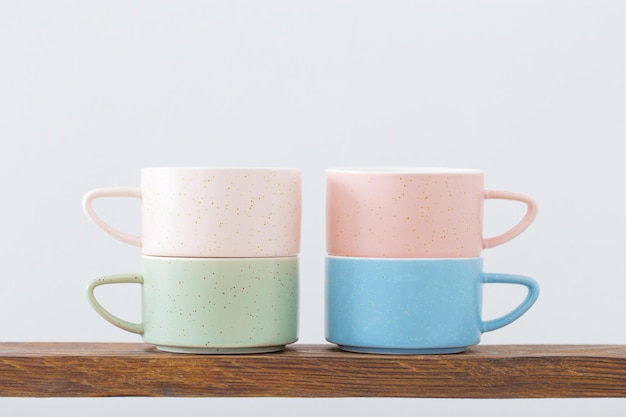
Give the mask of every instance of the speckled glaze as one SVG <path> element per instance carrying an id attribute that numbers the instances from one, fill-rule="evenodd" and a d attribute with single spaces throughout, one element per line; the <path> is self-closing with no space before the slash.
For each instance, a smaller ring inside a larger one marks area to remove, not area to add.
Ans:
<path id="1" fill-rule="evenodd" d="M 527 311 L 535 302 L 539 293 L 539 287 L 533 279 L 518 275 L 483 273 L 481 258 L 435 259 L 379 259 L 371 258 L 327 257 L 326 266 L 326 339 L 345 350 L 368 353 L 411 354 L 440 354 L 461 352 L 470 346 L 478 344 L 482 333 L 500 328 L 511 323 Z M 502 283 L 522 285 L 528 287 L 528 294 L 521 304 L 507 314 L 499 318 L 487 321 L 481 320 L 482 298 L 482 288 L 484 283 Z"/>
<path id="2" fill-rule="evenodd" d="M 83 199 L 83 206 L 88 217 L 109 234 L 123 242 L 142 247 L 142 252 L 147 255 L 173 257 L 273 257 L 296 256 L 300 250 L 301 214 L 301 171 L 293 169 L 261 168 L 143 168 L 141 187 L 100 188 L 88 192 Z M 142 199 L 142 236 L 134 236 L 118 230 L 104 222 L 96 213 L 93 207 L 93 200 L 103 197 L 134 197 Z"/>
<path id="3" fill-rule="evenodd" d="M 362 169 L 331 169 L 326 172 L 327 196 L 327 251 L 329 255 L 340 256 L 392 258 L 439 258 L 480 257 L 483 249 L 499 245 L 517 236 L 529 226 L 536 216 L 537 208 L 535 201 L 524 195 L 501 191 L 484 190 L 484 173 L 474 170 L 423 168 L 366 168 Z M 491 238 L 483 238 L 483 207 L 485 199 L 502 199 L 519 201 L 527 204 L 527 212 L 521 221 L 505 233 Z"/>
<path id="4" fill-rule="evenodd" d="M 87 293 L 90 303 L 99 314 L 113 324 L 125 330 L 142 335 L 144 341 L 155 345 L 160 350 L 185 353 L 252 353 L 276 351 L 297 340 L 298 306 L 298 261 L 297 257 L 277 258 L 220 259 L 204 258 L 174 258 L 142 256 L 142 274 L 123 274 L 98 278 L 89 283 Z M 142 285 L 143 323 L 131 323 L 113 315 L 100 305 L 93 293 L 98 286 L 118 283 L 138 283 Z"/>

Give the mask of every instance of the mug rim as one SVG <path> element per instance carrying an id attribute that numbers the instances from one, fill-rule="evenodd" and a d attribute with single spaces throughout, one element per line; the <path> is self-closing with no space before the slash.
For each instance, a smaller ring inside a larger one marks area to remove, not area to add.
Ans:
<path id="1" fill-rule="evenodd" d="M 227 172 L 225 171 L 242 172 L 250 171 L 259 172 L 269 172 L 273 171 L 298 173 L 302 171 L 296 168 L 284 167 L 257 167 L 249 166 L 251 167 L 239 166 L 151 166 L 140 169 L 143 171 L 216 171 Z"/>
<path id="2" fill-rule="evenodd" d="M 429 262 L 433 263 L 438 262 L 454 263 L 473 262 L 482 261 L 483 257 L 466 257 L 444 258 L 429 258 L 407 257 L 358 257 L 348 256 L 326 255 L 328 260 L 371 262 L 402 262 L 406 263 L 415 262 Z"/>
<path id="3" fill-rule="evenodd" d="M 328 173 L 351 174 L 382 175 L 396 175 L 400 174 L 409 175 L 460 175 L 483 174 L 483 171 L 477 169 L 465 168 L 428 167 L 414 166 L 373 166 L 369 167 L 365 166 L 361 167 L 356 166 L 354 167 L 345 167 L 329 168 L 325 171 Z"/>
<path id="4" fill-rule="evenodd" d="M 153 261 L 176 262 L 183 262 L 187 263 L 191 262 L 196 263 L 226 263 L 249 262 L 265 262 L 288 261 L 299 261 L 299 255 L 289 256 L 270 256 L 262 257 L 264 256 L 248 257 L 203 257 L 181 256 L 170 256 L 158 255 L 142 254 L 140 258 Z"/>

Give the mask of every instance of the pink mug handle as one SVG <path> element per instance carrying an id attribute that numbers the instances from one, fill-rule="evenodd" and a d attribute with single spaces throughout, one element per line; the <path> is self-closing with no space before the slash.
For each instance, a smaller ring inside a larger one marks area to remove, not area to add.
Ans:
<path id="1" fill-rule="evenodd" d="M 525 203 L 527 206 L 527 210 L 525 215 L 517 224 L 507 231 L 499 235 L 489 238 L 483 238 L 483 249 L 497 246 L 509 241 L 517 236 L 527 229 L 534 220 L 536 218 L 538 209 L 537 204 L 532 198 L 524 195 L 505 191 L 485 190 L 485 199 L 499 199 L 519 201 Z"/>
<path id="2" fill-rule="evenodd" d="M 142 237 L 123 232 L 111 226 L 105 222 L 98 216 L 93 207 L 93 201 L 98 198 L 107 197 L 132 197 L 142 199 L 141 187 L 113 187 L 111 188 L 100 188 L 89 191 L 83 198 L 83 207 L 86 214 L 92 221 L 106 232 L 121 241 L 136 246 L 141 246 L 142 242 Z"/>

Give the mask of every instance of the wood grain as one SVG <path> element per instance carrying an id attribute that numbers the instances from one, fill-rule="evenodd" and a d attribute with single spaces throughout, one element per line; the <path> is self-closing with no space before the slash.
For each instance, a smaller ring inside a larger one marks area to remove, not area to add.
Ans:
<path id="1" fill-rule="evenodd" d="M 66 343 L 0 343 L 0 397 L 95 397 L 118 396 L 220 397 L 417 397 L 440 398 L 558 398 L 581 397 L 626 397 L 626 345 L 480 345 L 460 354 L 402 356 L 359 354 L 340 351 L 332 345 L 293 345 L 282 352 L 246 355 L 195 355 L 163 353 L 145 344 Z"/>

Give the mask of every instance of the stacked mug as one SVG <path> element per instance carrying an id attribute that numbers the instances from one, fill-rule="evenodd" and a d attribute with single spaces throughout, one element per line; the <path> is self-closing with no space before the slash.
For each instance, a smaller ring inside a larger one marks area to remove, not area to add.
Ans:
<path id="1" fill-rule="evenodd" d="M 500 328 L 514 321 L 527 311 L 538 298 L 539 289 L 535 280 L 524 276 L 483 272 L 482 250 L 502 244 L 517 236 L 531 224 L 537 214 L 537 205 L 531 198 L 517 193 L 484 190 L 484 173 L 474 170 L 417 168 L 360 168 L 356 169 L 329 169 L 326 174 L 327 255 L 326 260 L 326 339 L 343 350 L 368 353 L 413 354 L 456 353 L 478 344 L 482 333 Z M 483 238 L 483 207 L 485 199 L 515 200 L 526 204 L 527 210 L 521 221 L 505 233 L 491 238 Z M 482 320 L 482 287 L 490 282 L 521 285 L 529 289 L 525 299 L 507 315 L 491 320 Z"/>
<path id="2" fill-rule="evenodd" d="M 301 172 L 293 169 L 259 168 L 143 168 L 140 187 L 99 188 L 88 192 L 83 199 L 83 206 L 88 217 L 113 237 L 142 249 L 142 273 L 112 275 L 92 280 L 87 287 L 88 299 L 96 311 L 109 322 L 125 330 L 142 335 L 143 340 L 164 351 L 187 353 L 253 353 L 277 351 L 297 340 L 298 304 L 298 257 L 300 249 L 301 209 Z M 139 283 L 142 287 L 142 323 L 132 323 L 114 316 L 99 303 L 93 292 L 98 286 L 119 283 Z M 132 197 L 141 199 L 141 236 L 136 236 L 120 231 L 103 221 L 94 210 L 93 200 L 107 197 Z"/>

